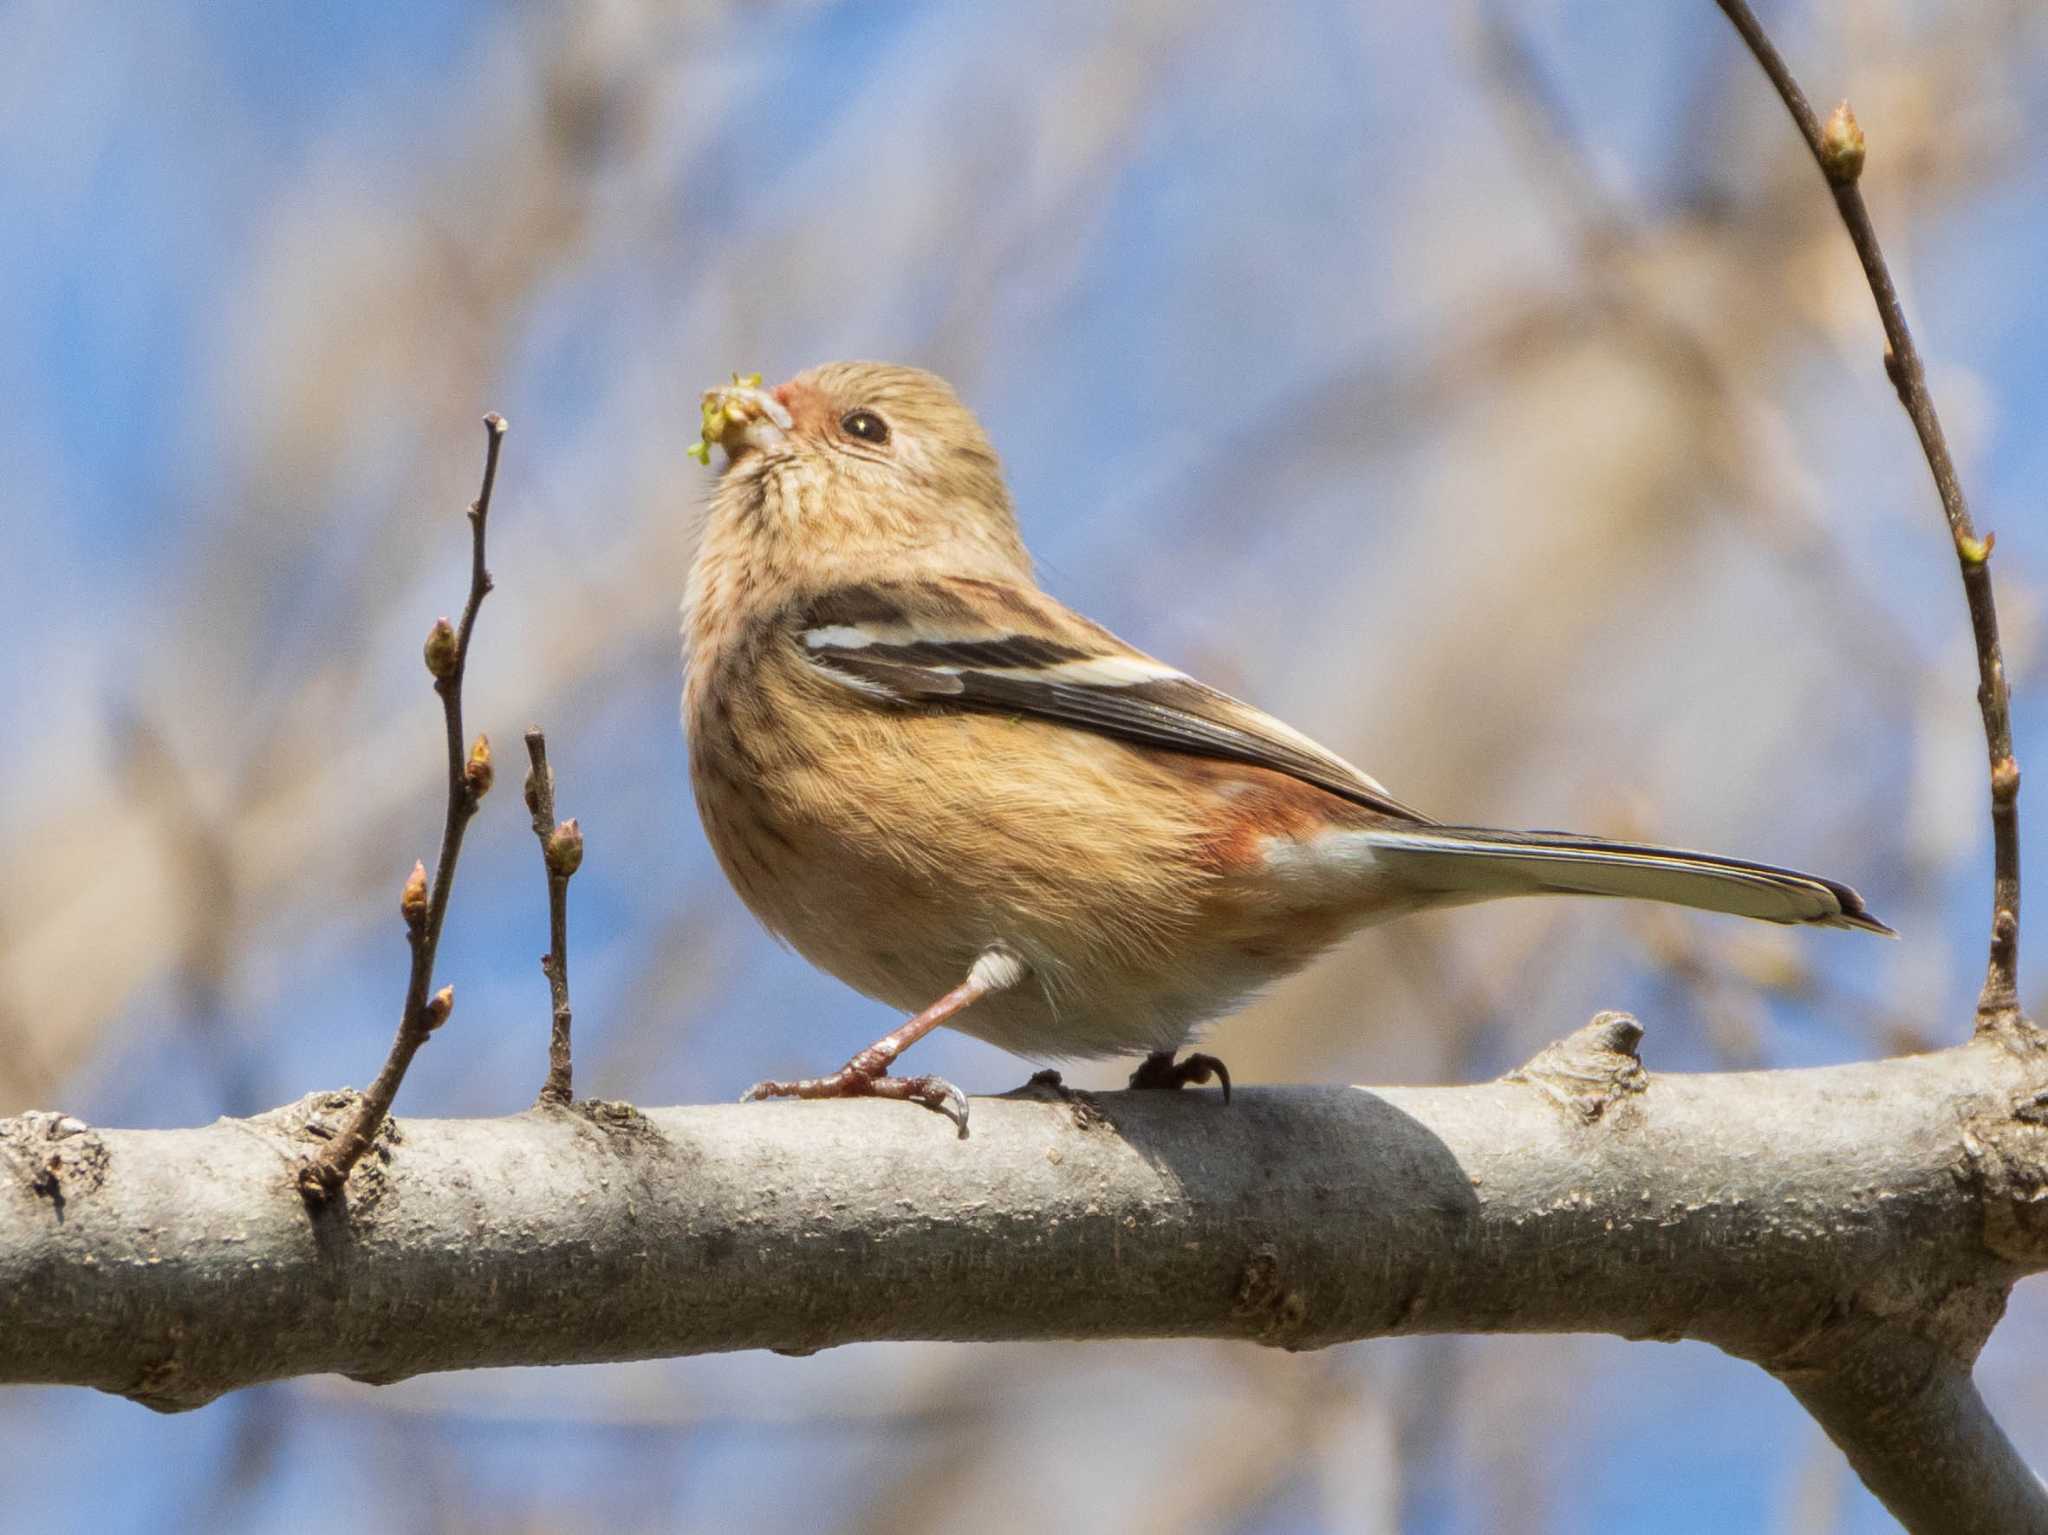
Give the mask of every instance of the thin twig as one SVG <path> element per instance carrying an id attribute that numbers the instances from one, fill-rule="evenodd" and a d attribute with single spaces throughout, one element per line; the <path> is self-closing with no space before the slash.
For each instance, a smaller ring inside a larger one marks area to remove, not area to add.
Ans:
<path id="1" fill-rule="evenodd" d="M 324 1200 L 340 1190 L 382 1126 L 415 1053 L 452 1012 L 452 987 L 431 994 L 434 961 L 465 831 L 492 779 L 488 740 L 481 736 L 465 754 L 461 689 L 478 608 L 494 584 L 485 564 L 486 526 L 506 423 L 495 411 L 485 416 L 487 447 L 480 492 L 467 513 L 473 533 L 470 592 L 458 626 L 451 631 L 445 617 L 431 629 L 424 654 L 444 711 L 448 768 L 447 806 L 439 855 L 431 887 L 417 863 L 400 898 L 412 953 L 411 968 L 401 1019 L 386 1062 L 345 1125 L 318 1155 L 299 1167 L 298 1186 L 307 1199 Z"/>
<path id="2" fill-rule="evenodd" d="M 571 1058 L 571 1007 L 568 983 L 567 889 L 582 859 L 582 837 L 577 820 L 555 821 L 553 773 L 547 761 L 544 733 L 536 726 L 524 735 L 531 765 L 525 786 L 525 801 L 532 817 L 532 827 L 542 850 L 549 899 L 550 949 L 541 959 L 542 970 L 549 982 L 552 1008 L 548 1076 L 537 1098 L 541 1104 L 566 1105 L 573 1101 Z"/>
<path id="3" fill-rule="evenodd" d="M 2021 1020 L 2018 987 L 2020 872 L 2017 803 L 2020 773 L 2013 749 L 2009 700 L 1988 561 L 1994 539 L 1977 535 L 1896 290 L 1858 185 L 1865 156 L 1865 139 L 1845 101 L 1823 123 L 1745 0 L 1716 0 L 1776 88 L 1825 177 L 1864 270 L 1887 338 L 1886 370 L 1913 425 L 1930 468 L 1952 536 L 1968 604 L 1979 669 L 1978 697 L 1988 746 L 1994 850 L 1993 918 L 1988 967 L 1977 1009 L 1978 1033 L 2008 1028 Z"/>

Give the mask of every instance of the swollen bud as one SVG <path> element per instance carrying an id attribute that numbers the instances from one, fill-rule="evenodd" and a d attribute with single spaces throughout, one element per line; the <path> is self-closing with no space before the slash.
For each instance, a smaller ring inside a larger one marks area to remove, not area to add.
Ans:
<path id="1" fill-rule="evenodd" d="M 2015 757 L 2005 754 L 1994 764 L 1991 776 L 1991 785 L 1994 801 L 2008 804 L 2016 799 L 2020 785 L 2020 769 Z"/>
<path id="2" fill-rule="evenodd" d="M 455 631 L 445 616 L 438 619 L 430 631 L 424 647 L 424 658 L 428 671 L 437 679 L 446 679 L 454 673 L 457 659 L 457 644 Z"/>
<path id="3" fill-rule="evenodd" d="M 1859 178 L 1866 156 L 1866 139 L 1847 100 L 1837 105 L 1825 121 L 1821 132 L 1822 166 L 1831 183 L 1838 186 L 1854 185 Z"/>
<path id="4" fill-rule="evenodd" d="M 565 879 L 571 877 L 579 868 L 583 858 L 584 842 L 578 821 L 573 818 L 560 822 L 544 843 L 546 864 L 551 875 Z"/>
<path id="5" fill-rule="evenodd" d="M 425 1027 L 430 1033 L 444 1024 L 452 1013 L 454 994 L 452 985 L 447 985 L 436 992 L 428 1001 L 424 1010 Z"/>
<path id="6" fill-rule="evenodd" d="M 480 734 L 473 745 L 464 770 L 464 779 L 470 794 L 480 799 L 493 785 L 495 772 L 488 737 Z"/>
<path id="7" fill-rule="evenodd" d="M 427 875 L 422 861 L 417 861 L 406 881 L 401 894 L 400 911 L 408 927 L 417 930 L 424 924 L 428 909 L 428 896 Z"/>

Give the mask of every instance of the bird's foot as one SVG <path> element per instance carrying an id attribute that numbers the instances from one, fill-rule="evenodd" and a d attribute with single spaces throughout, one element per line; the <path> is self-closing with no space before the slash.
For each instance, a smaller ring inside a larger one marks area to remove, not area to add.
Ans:
<path id="1" fill-rule="evenodd" d="M 1070 1097 L 1072 1090 L 1065 1087 L 1061 1073 L 1052 1067 L 1037 1070 L 1023 1085 L 999 1096 L 1007 1098 L 1047 1097 Z"/>
<path id="2" fill-rule="evenodd" d="M 1066 1086 L 1058 1069 L 1047 1068 L 1038 1071 L 1023 1085 L 1000 1096 L 1009 1101 L 1062 1104 L 1067 1107 L 1073 1126 L 1084 1131 L 1092 1131 L 1109 1123 L 1092 1093 Z"/>
<path id="3" fill-rule="evenodd" d="M 1206 1085 L 1213 1079 L 1220 1083 L 1223 1101 L 1227 1104 L 1231 1097 L 1231 1079 L 1228 1069 L 1220 1059 L 1204 1053 L 1192 1053 L 1177 1061 L 1169 1050 L 1151 1053 L 1130 1076 L 1128 1086 L 1132 1089 L 1178 1090 L 1188 1085 Z"/>
<path id="4" fill-rule="evenodd" d="M 764 1080 L 749 1088 L 740 1101 L 750 1102 L 779 1097 L 811 1099 L 868 1097 L 915 1102 L 953 1119 L 962 1138 L 968 1134 L 968 1100 L 959 1088 L 938 1076 L 895 1077 L 887 1074 L 885 1065 L 864 1060 L 865 1051 L 828 1076 L 787 1081 Z"/>

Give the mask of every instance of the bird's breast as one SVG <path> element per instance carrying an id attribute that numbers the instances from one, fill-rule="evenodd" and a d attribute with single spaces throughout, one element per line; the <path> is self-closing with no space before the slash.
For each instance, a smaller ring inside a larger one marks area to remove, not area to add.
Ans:
<path id="1" fill-rule="evenodd" d="M 1375 867 L 1368 845 L 1348 830 L 1363 812 L 1315 788 L 1264 770 L 1131 746 L 1103 736 L 1035 720 L 888 704 L 818 676 L 788 643 L 726 644 L 696 659 L 689 691 L 692 771 L 706 832 L 734 886 L 759 918 L 807 958 L 867 994 L 914 1012 L 959 983 L 978 955 L 998 944 L 1027 962 L 1032 978 L 1009 999 L 980 1007 L 959 1026 L 1029 1055 L 1090 1055 L 1174 1046 L 1198 1023 L 1294 969 L 1367 919 Z"/>

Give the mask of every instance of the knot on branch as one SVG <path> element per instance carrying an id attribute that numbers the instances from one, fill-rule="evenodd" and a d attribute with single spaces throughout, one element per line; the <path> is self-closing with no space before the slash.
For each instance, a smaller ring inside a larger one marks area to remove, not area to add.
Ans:
<path id="1" fill-rule="evenodd" d="M 1974 1027 L 1975 1038 L 1981 1040 L 1989 1039 L 2018 1059 L 2035 1060 L 2048 1045 L 2048 1035 L 2025 1015 L 2016 997 L 2001 985 L 1994 985 L 1988 980 L 1985 994 L 1979 999 Z M 2000 919 L 1994 926 L 1993 959 L 1993 976 L 2002 943 L 2009 949 L 2013 946 L 2015 925 L 2007 913 L 1999 913 Z"/>
<path id="2" fill-rule="evenodd" d="M 110 1157 L 104 1141 L 89 1125 L 71 1115 L 50 1111 L 28 1111 L 12 1119 L 0 1120 L 0 1165 L 5 1165 L 9 1179 L 38 1200 L 46 1202 L 57 1219 L 63 1221 L 67 1198 L 94 1192 L 103 1184 Z"/>
<path id="3" fill-rule="evenodd" d="M 1309 1308 L 1306 1296 L 1289 1284 L 1277 1247 L 1261 1243 L 1248 1254 L 1233 1303 L 1233 1316 L 1245 1325 L 1251 1340 L 1285 1348 L 1298 1348 L 1307 1323 Z"/>
<path id="4" fill-rule="evenodd" d="M 336 1144 L 357 1131 L 356 1121 L 365 1097 L 353 1088 L 308 1093 L 299 1099 L 258 1116 L 252 1122 L 274 1129 L 299 1149 L 294 1183 L 303 1197 L 316 1206 L 339 1193 L 348 1181 L 347 1174 L 335 1174 L 330 1159 Z M 346 1158 L 352 1167 L 360 1154 L 375 1153 L 363 1179 L 358 1180 L 358 1208 L 367 1208 L 382 1191 L 384 1173 L 381 1164 L 388 1159 L 390 1146 L 403 1143 L 403 1132 L 395 1119 L 383 1116 L 364 1147 Z"/>
<path id="5" fill-rule="evenodd" d="M 1644 1091 L 1649 1080 L 1636 1052 L 1644 1029 L 1630 1014 L 1605 1010 L 1567 1038 L 1546 1047 L 1522 1067 L 1505 1075 L 1504 1081 L 1532 1084 L 1586 1125 L 1599 1121 L 1616 1103 Z"/>
<path id="6" fill-rule="evenodd" d="M 1046 1068 L 1036 1071 L 1023 1085 L 1000 1096 L 1007 1100 L 1064 1104 L 1067 1108 L 1072 1125 L 1077 1131 L 1089 1132 L 1110 1128 L 1111 1122 L 1093 1095 L 1085 1091 L 1067 1087 L 1058 1069 Z M 1048 1158 L 1056 1164 L 1062 1155 L 1055 1146 L 1048 1149 Z"/>
<path id="7" fill-rule="evenodd" d="M 186 1330 L 182 1325 L 174 1324 L 167 1329 L 165 1337 L 167 1351 L 144 1365 L 133 1384 L 119 1393 L 128 1400 L 158 1413 L 174 1414 L 192 1411 L 209 1405 L 234 1384 L 200 1379 L 192 1373 L 180 1351 L 186 1343 Z"/>
<path id="8" fill-rule="evenodd" d="M 1984 1245 L 1996 1255 L 2035 1270 L 2048 1262 L 2048 1088 L 2022 1095 L 2003 1109 L 1990 1108 L 1965 1121 L 1961 1141 L 1982 1204 Z"/>
<path id="9" fill-rule="evenodd" d="M 565 1103 L 544 1100 L 535 1105 L 536 1110 L 547 1111 L 563 1110 L 609 1136 L 630 1137 L 654 1141 L 666 1141 L 653 1122 L 634 1104 L 622 1100 L 578 1099 Z"/>

